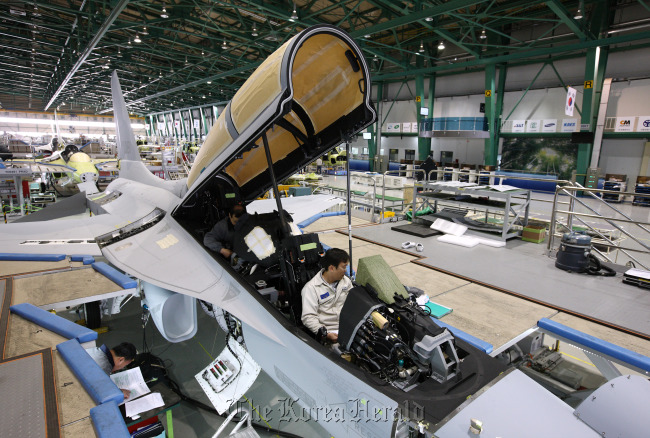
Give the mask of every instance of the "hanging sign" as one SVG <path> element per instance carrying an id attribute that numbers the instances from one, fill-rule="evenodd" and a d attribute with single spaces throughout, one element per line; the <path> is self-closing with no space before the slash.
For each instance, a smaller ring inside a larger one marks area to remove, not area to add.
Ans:
<path id="1" fill-rule="evenodd" d="M 200 128 L 200 120 L 197 119 L 193 121 L 194 129 L 199 130 Z"/>
<path id="2" fill-rule="evenodd" d="M 539 120 L 527 120 L 526 132 L 540 132 L 541 125 L 541 121 Z"/>
<path id="3" fill-rule="evenodd" d="M 564 119 L 562 124 L 562 128 L 561 132 L 575 132 L 577 127 L 577 119 Z"/>
<path id="4" fill-rule="evenodd" d="M 634 130 L 634 126 L 636 121 L 636 117 L 617 117 L 616 119 L 615 132 L 631 132 Z"/>
<path id="5" fill-rule="evenodd" d="M 637 131 L 644 132 L 650 132 L 650 116 L 640 116 L 638 122 L 637 127 Z"/>
<path id="6" fill-rule="evenodd" d="M 175 128 L 178 129 L 180 128 L 180 121 L 175 121 L 174 124 Z"/>
<path id="7" fill-rule="evenodd" d="M 544 119 L 542 123 L 542 132 L 556 132 L 557 130 L 557 119 Z"/>
<path id="8" fill-rule="evenodd" d="M 515 132 L 520 133 L 525 132 L 525 120 L 513 120 L 512 127 L 512 132 Z"/>

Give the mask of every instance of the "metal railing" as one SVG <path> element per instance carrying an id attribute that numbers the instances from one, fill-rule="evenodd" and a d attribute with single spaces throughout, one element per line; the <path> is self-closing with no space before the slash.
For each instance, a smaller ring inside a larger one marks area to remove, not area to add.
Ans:
<path id="1" fill-rule="evenodd" d="M 647 270 L 649 262 L 644 263 L 629 252 L 641 253 L 646 255 L 650 254 L 650 246 L 643 241 L 650 241 L 650 229 L 646 228 L 650 223 L 636 221 L 613 205 L 600 198 L 597 194 L 636 195 L 632 192 L 624 192 L 598 189 L 586 188 L 578 183 L 570 182 L 566 185 L 556 187 L 547 246 L 547 255 L 551 255 L 554 249 L 554 243 L 558 226 L 568 231 L 574 230 L 574 222 L 578 222 L 593 234 L 603 241 L 592 244 L 592 250 L 605 260 L 615 263 L 609 256 L 597 247 L 613 249 L 626 255 L 631 260 Z M 620 246 L 613 236 L 609 236 L 596 226 L 589 223 L 582 218 L 586 218 L 606 223 L 628 238 L 640 245 L 642 249 Z M 597 201 L 596 204 L 612 215 L 610 216 L 602 213 L 579 197 L 577 192 Z M 618 224 L 630 224 L 637 232 L 641 232 L 642 238 L 637 234 L 633 234 Z M 569 197 L 569 202 L 558 202 L 559 195 L 565 195 Z M 589 213 L 576 211 L 576 203 L 585 208 Z M 566 215 L 566 224 L 561 223 L 558 219 L 558 215 Z M 560 209 L 559 204 L 569 205 L 567 210 Z"/>

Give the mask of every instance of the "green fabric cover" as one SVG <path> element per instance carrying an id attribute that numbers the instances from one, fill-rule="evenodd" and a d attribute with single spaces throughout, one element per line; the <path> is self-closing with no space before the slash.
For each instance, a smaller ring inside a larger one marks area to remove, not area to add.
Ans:
<path id="1" fill-rule="evenodd" d="M 395 303 L 394 296 L 396 292 L 407 300 L 408 295 L 403 285 L 385 261 L 379 254 L 372 256 L 361 258 L 358 263 L 358 267 L 356 277 L 356 282 L 363 286 L 370 284 L 377 292 L 380 299 L 389 305 Z"/>

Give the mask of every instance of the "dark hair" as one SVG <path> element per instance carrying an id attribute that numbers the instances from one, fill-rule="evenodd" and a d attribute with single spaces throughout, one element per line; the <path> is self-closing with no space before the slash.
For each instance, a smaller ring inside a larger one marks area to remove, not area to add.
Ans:
<path id="1" fill-rule="evenodd" d="M 242 215 L 246 213 L 246 208 L 243 204 L 239 203 L 238 203 L 231 205 L 228 211 L 229 216 L 234 216 L 238 218 L 242 216 Z"/>
<path id="2" fill-rule="evenodd" d="M 112 349 L 116 357 L 122 357 L 126 360 L 133 360 L 137 353 L 136 347 L 131 343 L 127 342 L 123 342 Z"/>
<path id="3" fill-rule="evenodd" d="M 342 263 L 347 263 L 349 260 L 349 256 L 347 252 L 341 249 L 335 248 L 330 248 L 325 254 L 321 261 L 321 267 L 326 270 L 331 266 L 333 266 L 337 269 L 341 262 Z"/>

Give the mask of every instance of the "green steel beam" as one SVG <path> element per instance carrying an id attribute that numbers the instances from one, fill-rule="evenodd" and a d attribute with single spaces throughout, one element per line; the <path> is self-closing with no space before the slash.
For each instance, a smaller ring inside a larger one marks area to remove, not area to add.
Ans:
<path id="1" fill-rule="evenodd" d="M 465 51 L 474 57 L 479 58 L 480 54 L 467 46 L 467 45 L 457 41 L 455 37 L 450 33 L 443 29 L 438 29 L 436 28 L 432 30 L 438 35 Z"/>
<path id="2" fill-rule="evenodd" d="M 496 166 L 497 162 L 498 146 L 498 133 L 496 127 L 498 117 L 496 113 L 496 89 L 495 84 L 496 66 L 492 64 L 486 66 L 485 75 L 485 113 L 488 120 L 488 125 L 489 137 L 485 139 L 484 162 L 485 165 L 489 165 Z"/>
<path id="3" fill-rule="evenodd" d="M 562 3 L 558 0 L 550 0 L 546 2 L 547 7 L 552 10 L 569 29 L 578 36 L 581 40 L 592 39 L 594 38 L 585 33 L 580 27 L 577 21 L 571 17 L 569 12 Z"/>
<path id="4" fill-rule="evenodd" d="M 444 4 L 425 9 L 420 11 L 375 25 L 367 27 L 363 29 L 351 32 L 352 37 L 355 38 L 388 30 L 415 22 L 430 17 L 434 17 L 446 14 L 456 10 L 472 6 L 489 1 L 490 0 L 452 0 L 444 3 Z"/>
<path id="5" fill-rule="evenodd" d="M 491 65 L 528 58 L 532 58 L 545 56 L 568 52 L 576 52 L 595 47 L 626 43 L 638 40 L 650 39 L 650 32 L 641 32 L 634 34 L 617 36 L 586 41 L 578 43 L 555 47 L 545 48 L 505 55 L 494 56 L 450 65 L 444 64 L 439 66 L 424 68 L 418 68 L 407 71 L 399 71 L 375 75 L 372 80 L 380 81 L 407 76 L 413 76 L 422 73 L 426 75 L 436 72 L 461 69 L 481 65 Z M 536 62 L 541 62 L 541 60 L 537 60 Z"/>
<path id="6" fill-rule="evenodd" d="M 62 82 L 61 82 L 45 107 L 44 112 L 51 106 L 70 80 L 92 52 L 95 47 L 107 32 L 112 24 L 129 2 L 129 0 L 119 0 L 112 8 L 111 12 L 97 32 L 66 75 Z"/>
<path id="7" fill-rule="evenodd" d="M 563 88 L 568 91 L 568 87 L 564 82 L 564 81 L 559 73 L 555 67 L 553 62 L 550 62 L 550 65 Z M 579 106 L 578 106 L 576 102 L 574 105 L 577 112 L 582 116 L 582 112 Z"/>
<path id="8" fill-rule="evenodd" d="M 507 121 L 514 111 L 524 98 L 539 76 L 547 65 L 549 63 L 544 63 L 540 69 L 519 99 L 503 122 Z M 501 87 L 499 90 L 499 94 L 501 94 L 503 89 Z"/>

